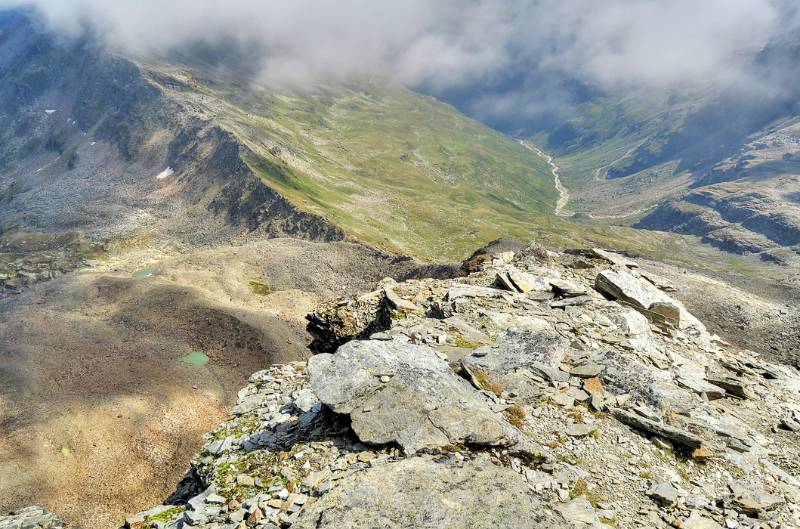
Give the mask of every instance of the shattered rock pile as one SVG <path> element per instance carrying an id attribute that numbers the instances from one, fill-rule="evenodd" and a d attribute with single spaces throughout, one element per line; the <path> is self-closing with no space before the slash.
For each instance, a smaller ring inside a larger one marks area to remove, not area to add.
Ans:
<path id="1" fill-rule="evenodd" d="M 517 253 L 504 252 L 482 262 L 481 270 L 461 279 L 383 280 L 374 291 L 353 299 L 330 300 L 309 317 L 319 353 L 305 363 L 276 366 L 253 375 L 238 397 L 231 419 L 212 432 L 190 470 L 199 489 L 183 502 L 161 506 L 126 520 L 127 527 L 258 528 L 262 527 L 329 528 L 411 527 L 416 528 L 599 528 L 768 529 L 800 527 L 800 374 L 795 367 L 771 364 L 712 335 L 671 294 L 677 287 L 648 273 L 623 256 L 597 249 L 557 254 L 534 246 Z"/>

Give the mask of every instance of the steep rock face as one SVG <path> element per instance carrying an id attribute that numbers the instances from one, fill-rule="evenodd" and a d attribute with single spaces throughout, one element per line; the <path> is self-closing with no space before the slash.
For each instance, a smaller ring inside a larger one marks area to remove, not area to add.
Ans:
<path id="1" fill-rule="evenodd" d="M 175 210 L 196 207 L 207 209 L 233 231 L 258 231 L 270 237 L 287 236 L 327 241 L 344 239 L 344 233 L 322 217 L 300 211 L 253 172 L 244 159 L 252 154 L 231 135 L 181 102 L 169 98 L 153 73 L 126 58 L 110 55 L 90 39 L 63 40 L 45 32 L 22 13 L 0 21 L 0 177 L 1 221 L 32 229 L 55 232 L 67 226 L 103 238 L 98 232 L 111 229 L 106 219 L 95 225 L 95 217 L 109 215 L 108 208 L 115 208 L 112 221 L 130 232 L 126 217 L 141 217 L 141 210 L 162 220 L 174 214 Z M 68 222 L 61 213 L 81 206 L 85 211 L 81 217 Z M 37 199 L 46 195 L 51 209 L 37 209 Z M 212 214 L 206 224 L 215 222 Z"/>
<path id="2" fill-rule="evenodd" d="M 229 224 L 241 226 L 251 231 L 259 231 L 270 237 L 292 236 L 325 241 L 343 240 L 346 236 L 342 230 L 318 215 L 300 212 L 281 195 L 264 183 L 245 162 L 244 158 L 248 151 L 228 132 L 215 125 L 192 119 L 192 124 L 181 129 L 169 146 L 167 157 L 168 165 L 176 171 L 178 180 L 182 185 L 184 194 L 194 202 L 207 203 L 209 210 L 223 217 Z"/>
<path id="3" fill-rule="evenodd" d="M 213 432 L 191 468 L 198 488 L 175 507 L 163 506 L 152 512 L 171 512 L 163 519 L 144 514 L 132 518 L 128 526 L 210 527 L 244 523 L 249 527 L 520 527 L 655 527 L 693 526 L 792 527 L 800 523 L 799 440 L 796 433 L 800 390 L 800 374 L 792 367 L 767 363 L 752 353 L 725 344 L 699 326 L 680 326 L 680 320 L 648 318 L 652 304 L 635 304 L 626 294 L 613 301 L 592 287 L 613 266 L 626 268 L 625 283 L 636 283 L 638 291 L 660 288 L 659 302 L 679 305 L 666 293 L 676 288 L 638 270 L 637 262 L 603 251 L 581 251 L 568 256 L 531 248 L 486 259 L 480 270 L 460 279 L 384 281 L 370 294 L 368 307 L 383 306 L 383 315 L 341 299 L 337 319 L 317 319 L 311 331 L 337 335 L 345 343 L 334 352 L 256 373 L 240 394 L 231 418 Z M 526 292 L 495 280 L 524 273 L 548 282 L 552 288 Z M 380 331 L 365 334 L 373 318 L 389 318 Z M 513 432 L 500 444 L 491 435 L 497 431 Z M 326 320 L 336 329 L 324 331 Z"/>

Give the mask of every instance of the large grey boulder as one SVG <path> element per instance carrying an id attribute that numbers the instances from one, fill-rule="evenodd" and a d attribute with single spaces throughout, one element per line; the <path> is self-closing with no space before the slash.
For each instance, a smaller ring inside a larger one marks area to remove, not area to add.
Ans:
<path id="1" fill-rule="evenodd" d="M 350 415 L 352 428 L 362 442 L 377 444 L 397 443 L 408 453 L 414 453 L 422 449 L 462 443 L 477 445 L 508 446 L 514 444 L 519 433 L 489 408 L 489 400 L 458 375 L 430 347 L 395 341 L 356 341 L 345 344 L 334 354 L 322 354 L 309 358 L 308 370 L 312 387 L 321 401 L 337 413 Z"/>
<path id="2" fill-rule="evenodd" d="M 539 498 L 531 492 L 523 477 L 510 469 L 493 464 L 487 455 L 479 454 L 472 460 L 461 463 L 438 461 L 426 456 L 412 458 L 368 470 L 341 481 L 338 486 L 307 508 L 292 527 L 298 529 L 408 529 L 563 529 L 571 526 L 559 514 L 547 508 Z"/>
<path id="3" fill-rule="evenodd" d="M 702 323 L 689 313 L 681 303 L 675 300 L 652 284 L 634 274 L 624 267 L 615 267 L 617 268 L 601 271 L 596 277 L 595 286 L 598 290 L 616 300 L 626 303 L 642 313 L 653 321 L 665 321 L 680 329 L 686 329 L 704 333 L 705 329 Z"/>
<path id="4" fill-rule="evenodd" d="M 632 346 L 646 353 L 652 353 L 656 351 L 655 339 L 650 328 L 650 324 L 646 317 L 640 313 L 630 308 L 623 308 L 620 313 L 615 315 L 618 322 Z"/>
<path id="5" fill-rule="evenodd" d="M 593 248 L 585 252 L 585 253 L 591 257 L 605 260 L 610 263 L 616 265 L 631 268 L 637 268 L 640 266 L 635 262 L 618 253 L 597 248 Z"/>
<path id="6" fill-rule="evenodd" d="M 733 496 L 733 506 L 740 512 L 755 515 L 773 509 L 784 502 L 784 498 L 767 493 L 759 484 L 754 484 L 741 481 L 734 481 L 728 484 Z"/>
<path id="7" fill-rule="evenodd" d="M 656 482 L 647 490 L 647 495 L 657 503 L 663 506 L 672 506 L 678 501 L 678 491 L 670 482 Z"/>

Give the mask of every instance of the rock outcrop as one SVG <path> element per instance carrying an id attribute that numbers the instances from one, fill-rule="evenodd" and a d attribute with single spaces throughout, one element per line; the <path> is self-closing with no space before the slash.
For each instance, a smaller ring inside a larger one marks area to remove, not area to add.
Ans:
<path id="1" fill-rule="evenodd" d="M 0 515 L 0 529 L 79 529 L 76 527 L 68 524 L 42 506 L 30 506 L 4 515 Z"/>
<path id="2" fill-rule="evenodd" d="M 667 293 L 674 288 L 637 271 L 636 263 L 615 254 L 596 252 L 557 254 L 535 247 L 486 259 L 467 278 L 382 281 L 373 292 L 355 299 L 330 301 L 309 317 L 309 328 L 328 349 L 305 363 L 278 365 L 253 375 L 228 420 L 209 435 L 189 474 L 195 492 L 128 519 L 128 527 L 256 528 L 267 527 L 447 527 L 570 527 L 794 528 L 800 524 L 800 436 L 800 373 L 792 367 L 767 363 L 749 351 L 735 349 L 718 339 Z"/>
<path id="3" fill-rule="evenodd" d="M 595 281 L 596 289 L 614 299 L 630 305 L 653 321 L 668 323 L 682 330 L 690 329 L 696 332 L 703 332 L 706 328 L 678 302 L 649 282 L 634 275 L 628 268 L 620 266 L 613 269 L 603 271 L 598 274 Z"/>
<path id="4" fill-rule="evenodd" d="M 800 253 L 800 206 L 797 199 L 800 188 L 800 179 L 792 173 L 774 178 L 769 172 L 767 178 L 745 179 L 741 181 L 720 183 L 699 188 L 688 193 L 679 199 L 665 201 L 640 221 L 635 227 L 672 231 L 700 236 L 705 242 L 723 250 L 741 254 L 754 253 L 767 261 L 792 264 Z"/>
<path id="5" fill-rule="evenodd" d="M 490 402 L 472 389 L 467 381 L 455 374 L 445 361 L 429 346 L 392 341 L 358 341 L 345 344 L 334 355 L 322 354 L 310 358 L 308 368 L 312 388 L 323 403 L 337 413 L 350 415 L 352 429 L 361 441 L 372 444 L 398 443 L 406 453 L 413 454 L 421 450 L 461 444 L 484 446 L 507 446 L 514 443 L 514 429 L 490 408 Z"/>

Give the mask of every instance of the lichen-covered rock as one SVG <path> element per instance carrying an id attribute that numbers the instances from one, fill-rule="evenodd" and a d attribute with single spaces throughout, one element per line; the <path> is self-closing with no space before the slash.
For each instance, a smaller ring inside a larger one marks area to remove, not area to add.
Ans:
<path id="1" fill-rule="evenodd" d="M 488 400 L 460 377 L 430 347 L 394 341 L 358 341 L 345 344 L 334 355 L 324 354 L 310 358 L 308 367 L 312 387 L 321 401 L 338 413 L 350 415 L 353 430 L 363 442 L 381 444 L 396 442 L 409 454 L 425 448 L 433 448 L 464 443 L 475 445 L 504 446 L 514 444 L 514 435 L 509 425 L 490 409 Z"/>
<path id="2" fill-rule="evenodd" d="M 477 386 L 486 389 L 492 390 L 491 384 L 495 384 L 494 391 L 512 391 L 526 402 L 532 402 L 543 394 L 540 387 L 530 383 L 530 376 L 533 375 L 556 381 L 567 381 L 570 375 L 560 370 L 561 363 L 569 349 L 569 342 L 554 331 L 533 331 L 525 329 L 513 328 L 500 333 L 494 344 L 479 348 L 461 360 L 462 365 Z"/>
<path id="3" fill-rule="evenodd" d="M 511 470 L 492 463 L 486 455 L 479 455 L 472 460 L 460 461 L 450 458 L 437 461 L 430 457 L 419 457 L 383 466 L 354 476 L 340 483 L 337 488 L 309 507 L 292 527 L 299 529 L 402 529 L 566 529 L 571 526 L 558 514 L 546 508 L 539 497 L 530 491 L 523 477 Z"/>
<path id="4" fill-rule="evenodd" d="M 494 344 L 477 349 L 468 357 L 463 360 L 464 364 L 470 367 L 479 368 L 489 372 L 507 373 L 522 368 L 543 365 L 553 368 L 558 368 L 569 349 L 569 344 L 567 340 L 555 332 L 538 332 L 512 328 L 500 334 Z"/>

